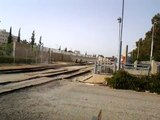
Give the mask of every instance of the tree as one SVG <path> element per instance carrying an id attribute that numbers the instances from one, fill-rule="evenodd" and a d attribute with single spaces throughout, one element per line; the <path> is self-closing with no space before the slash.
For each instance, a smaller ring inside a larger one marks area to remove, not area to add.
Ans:
<path id="1" fill-rule="evenodd" d="M 61 45 L 59 48 L 59 51 L 61 51 Z"/>
<path id="2" fill-rule="evenodd" d="M 33 31 L 31 38 L 31 43 L 32 49 L 35 43 L 35 31 Z"/>
<path id="3" fill-rule="evenodd" d="M 20 41 L 24 44 L 29 44 L 29 42 L 25 39 L 25 40 Z"/>
<path id="4" fill-rule="evenodd" d="M 87 52 L 85 52 L 85 56 L 87 56 Z"/>
<path id="5" fill-rule="evenodd" d="M 8 44 L 12 43 L 13 42 L 12 33 L 12 27 L 10 27 L 10 30 L 8 38 Z"/>
<path id="6" fill-rule="evenodd" d="M 42 40 L 42 36 L 40 36 L 39 43 L 38 45 L 41 46 L 43 45 Z"/>
<path id="7" fill-rule="evenodd" d="M 39 53 L 41 49 L 41 48 L 43 45 L 42 40 L 42 36 L 40 36 L 39 43 L 38 42 Z"/>
<path id="8" fill-rule="evenodd" d="M 18 37 L 17 38 L 17 42 L 20 42 L 20 34 L 21 28 L 19 28 Z"/>
<path id="9" fill-rule="evenodd" d="M 67 52 L 67 48 L 66 47 L 64 51 Z"/>
<path id="10" fill-rule="evenodd" d="M 138 60 L 141 61 L 149 61 L 150 59 L 151 44 L 153 31 L 153 26 L 150 31 L 146 32 L 145 37 L 143 40 L 142 38 L 137 41 L 136 43 L 136 47 L 131 53 L 131 57 L 133 62 L 137 59 L 138 49 L 138 45 L 140 46 L 139 49 L 139 55 Z M 153 25 L 153 22 L 154 24 L 154 35 L 153 42 L 154 40 L 153 55 L 153 59 L 157 61 L 160 61 L 160 13 L 157 14 L 153 17 L 151 21 Z M 156 22 L 155 24 L 154 22 L 155 20 Z"/>
<path id="11" fill-rule="evenodd" d="M 155 22 L 154 33 L 154 40 L 153 55 L 153 59 L 157 61 L 160 61 L 160 13 L 156 15 L 155 15 L 152 20 L 152 23 Z"/>

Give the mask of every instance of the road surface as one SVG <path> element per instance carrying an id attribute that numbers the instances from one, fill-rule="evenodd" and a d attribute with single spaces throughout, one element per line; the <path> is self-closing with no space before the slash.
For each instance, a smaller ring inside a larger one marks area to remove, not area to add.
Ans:
<path id="1" fill-rule="evenodd" d="M 36 87 L 28 88 L 11 93 L 2 95 L 0 97 L 0 120 L 96 120 L 99 112 L 102 108 L 102 120 L 156 120 L 160 120 L 160 95 L 153 94 L 149 93 L 130 91 L 124 90 L 117 90 L 109 88 L 105 86 L 99 86 L 87 85 L 83 83 L 73 82 L 69 80 L 65 80 L 63 81 L 57 81 Z"/>

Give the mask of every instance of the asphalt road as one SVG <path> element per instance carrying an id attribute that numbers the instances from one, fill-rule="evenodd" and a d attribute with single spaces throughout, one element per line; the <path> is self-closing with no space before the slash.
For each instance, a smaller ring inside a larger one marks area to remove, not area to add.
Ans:
<path id="1" fill-rule="evenodd" d="M 43 85 L 35 87 L 24 89 L 16 92 L 3 95 L 0 96 L 0 120 L 96 120 L 96 119 L 101 108 L 102 110 L 102 120 L 160 120 L 160 95 L 153 94 L 149 93 L 138 92 L 122 90 L 117 90 L 111 89 L 107 87 L 101 86 L 96 86 L 81 84 L 83 83 L 71 82 L 66 80 L 64 81 L 58 81 Z"/>

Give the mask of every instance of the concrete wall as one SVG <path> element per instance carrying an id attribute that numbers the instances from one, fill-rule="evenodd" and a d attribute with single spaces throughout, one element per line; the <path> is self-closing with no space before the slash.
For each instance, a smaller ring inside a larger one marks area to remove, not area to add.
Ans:
<path id="1" fill-rule="evenodd" d="M 142 76 L 149 75 L 150 71 L 150 64 L 140 64 L 142 63 L 138 64 L 138 61 L 135 61 L 134 64 L 127 65 L 123 66 L 123 69 L 127 72 L 133 75 Z"/>
<path id="2" fill-rule="evenodd" d="M 155 74 L 160 73 L 160 63 L 153 60 L 152 59 L 151 66 L 151 74 Z"/>
<path id="3" fill-rule="evenodd" d="M 155 74 L 160 73 L 160 62 L 155 62 L 157 61 L 152 60 L 151 65 L 151 67 L 147 68 L 149 69 L 145 68 L 137 67 L 137 65 L 142 65 L 143 67 L 143 64 L 142 63 L 146 64 L 146 62 L 149 66 L 150 64 L 150 62 L 146 61 L 145 63 L 144 61 L 140 64 L 137 64 L 137 62 L 134 63 L 134 67 L 129 69 L 125 69 L 124 67 L 124 70 L 133 75 L 144 75 Z"/>
<path id="4" fill-rule="evenodd" d="M 129 69 L 124 69 L 124 70 L 133 75 L 144 76 L 149 74 L 149 71 L 147 70 L 143 70 Z"/>

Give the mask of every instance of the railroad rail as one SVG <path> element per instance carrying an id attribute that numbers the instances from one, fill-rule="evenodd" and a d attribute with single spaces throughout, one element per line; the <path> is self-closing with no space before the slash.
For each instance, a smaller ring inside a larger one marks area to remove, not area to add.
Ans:
<path id="1" fill-rule="evenodd" d="M 0 68 L 0 74 L 8 74 L 23 73 L 34 72 L 39 71 L 43 71 L 49 69 L 54 69 L 62 67 L 71 66 L 77 65 L 72 63 L 71 63 L 69 64 L 56 64 L 48 65 L 34 66 L 28 66 L 22 67 L 24 66 L 12 67 L 4 68 Z"/>
<path id="2" fill-rule="evenodd" d="M 49 69 L 42 71 L 37 72 L 37 71 L 30 73 L 25 73 L 11 74 L 5 73 L 7 74 L 2 74 L 0 78 L 0 94 L 3 94 L 13 92 L 17 90 L 22 89 L 29 87 L 40 85 L 55 81 L 60 80 L 64 80 L 69 79 L 80 76 L 87 73 L 91 72 L 93 69 L 93 67 L 82 66 L 65 67 L 56 69 Z"/>

